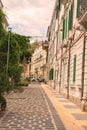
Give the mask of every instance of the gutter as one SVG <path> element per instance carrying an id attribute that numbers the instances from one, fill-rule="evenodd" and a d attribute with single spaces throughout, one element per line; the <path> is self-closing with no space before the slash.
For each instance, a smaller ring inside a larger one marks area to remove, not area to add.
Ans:
<path id="1" fill-rule="evenodd" d="M 81 101 L 82 101 L 84 94 L 84 76 L 85 64 L 85 53 L 86 41 L 86 37 L 84 33 L 84 38 L 83 47 L 82 60 L 82 75 L 81 88 L 82 88 L 81 95 Z"/>
<path id="2" fill-rule="evenodd" d="M 67 84 L 67 99 L 69 99 L 69 85 L 70 73 L 70 62 L 71 54 L 70 53 L 72 40 L 69 45 L 69 52 L 68 65 L 68 71 Z"/>

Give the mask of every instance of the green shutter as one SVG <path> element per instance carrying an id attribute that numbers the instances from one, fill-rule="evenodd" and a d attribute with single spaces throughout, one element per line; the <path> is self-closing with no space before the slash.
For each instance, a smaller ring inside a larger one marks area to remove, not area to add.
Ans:
<path id="1" fill-rule="evenodd" d="M 72 25 L 73 17 L 73 5 L 71 5 L 70 14 L 71 12 L 70 17 L 70 31 L 72 29 Z"/>
<path id="2" fill-rule="evenodd" d="M 50 41 L 50 33 L 49 31 L 48 37 L 48 41 Z"/>
<path id="3" fill-rule="evenodd" d="M 65 30 L 65 39 L 67 35 L 67 17 L 66 19 Z"/>
<path id="4" fill-rule="evenodd" d="M 60 11 L 61 1 L 61 0 L 59 0 L 59 9 Z"/>
<path id="5" fill-rule="evenodd" d="M 53 80 L 54 73 L 54 69 L 52 67 L 51 72 L 51 80 Z"/>
<path id="6" fill-rule="evenodd" d="M 68 33 L 70 30 L 70 11 L 69 9 L 68 18 Z"/>
<path id="7" fill-rule="evenodd" d="M 73 6 L 72 4 L 70 10 L 69 8 L 68 20 L 68 33 L 72 28 L 72 26 L 73 22 L 72 24 L 73 20 Z"/>
<path id="8" fill-rule="evenodd" d="M 52 80 L 52 68 L 50 71 L 50 80 Z"/>
<path id="9" fill-rule="evenodd" d="M 76 18 L 80 17 L 79 16 L 79 10 L 80 4 L 80 0 L 77 0 L 77 4 L 76 13 Z"/>
<path id="10" fill-rule="evenodd" d="M 51 80 L 51 69 L 49 72 L 49 80 Z"/>
<path id="11" fill-rule="evenodd" d="M 76 55 L 74 55 L 74 59 L 73 70 L 73 83 L 75 83 L 76 77 Z"/>
<path id="12" fill-rule="evenodd" d="M 66 37 L 68 33 L 68 17 L 66 17 L 63 21 L 63 28 L 62 35 L 62 39 L 63 41 Z"/>
<path id="13" fill-rule="evenodd" d="M 69 28 L 70 18 L 70 12 L 68 10 L 67 22 L 67 34 L 69 32 Z"/>
<path id="14" fill-rule="evenodd" d="M 49 72 L 49 81 L 50 79 L 50 70 Z"/>
<path id="15" fill-rule="evenodd" d="M 64 40 L 66 38 L 67 34 L 67 18 L 65 18 L 65 22 L 64 29 Z"/>
<path id="16" fill-rule="evenodd" d="M 62 40 L 64 40 L 64 36 L 65 24 L 65 18 L 63 21 L 63 27 L 62 36 Z"/>
<path id="17" fill-rule="evenodd" d="M 58 17 L 59 6 L 57 4 L 56 9 L 56 20 Z"/>
<path id="18" fill-rule="evenodd" d="M 54 69 L 52 68 L 49 72 L 49 80 L 53 80 L 54 73 Z"/>

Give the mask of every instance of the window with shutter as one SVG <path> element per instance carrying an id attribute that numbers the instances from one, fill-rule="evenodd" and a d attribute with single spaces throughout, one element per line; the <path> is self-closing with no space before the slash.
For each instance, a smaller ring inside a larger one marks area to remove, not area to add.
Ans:
<path id="1" fill-rule="evenodd" d="M 49 80 L 51 80 L 51 69 L 49 72 Z"/>
<path id="2" fill-rule="evenodd" d="M 73 17 L 73 5 L 71 5 L 70 14 L 70 31 L 72 29 L 72 25 Z"/>
<path id="3" fill-rule="evenodd" d="M 74 55 L 74 59 L 73 70 L 73 83 L 75 83 L 76 79 L 76 55 Z"/>
<path id="4" fill-rule="evenodd" d="M 48 37 L 48 41 L 50 41 L 50 33 L 49 31 Z"/>
<path id="5" fill-rule="evenodd" d="M 73 16 L 73 6 L 72 4 L 70 10 L 69 8 L 68 20 L 68 33 L 72 28 Z"/>
<path id="6" fill-rule="evenodd" d="M 56 9 L 56 20 L 58 17 L 59 6 L 57 4 Z"/>
<path id="7" fill-rule="evenodd" d="M 62 36 L 62 40 L 64 40 L 64 36 L 65 26 L 65 18 L 63 21 L 63 27 Z"/>
<path id="8" fill-rule="evenodd" d="M 77 0 L 77 4 L 76 13 L 76 18 L 80 17 L 79 16 L 79 10 L 80 4 L 80 0 Z"/>
<path id="9" fill-rule="evenodd" d="M 68 33 L 70 30 L 70 11 L 69 9 L 68 18 Z"/>
<path id="10" fill-rule="evenodd" d="M 54 70 L 52 67 L 51 72 L 51 80 L 53 80 Z"/>
<path id="11" fill-rule="evenodd" d="M 61 0 L 59 0 L 59 9 L 60 11 L 61 1 Z"/>
<path id="12" fill-rule="evenodd" d="M 66 16 L 65 23 L 65 39 L 67 35 L 67 18 Z"/>
<path id="13" fill-rule="evenodd" d="M 52 68 L 49 73 L 49 80 L 53 80 L 54 73 L 54 69 Z"/>

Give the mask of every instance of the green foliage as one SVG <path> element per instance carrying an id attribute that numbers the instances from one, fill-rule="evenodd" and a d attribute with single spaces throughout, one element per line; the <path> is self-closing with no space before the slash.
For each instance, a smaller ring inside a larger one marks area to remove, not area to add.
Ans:
<path id="1" fill-rule="evenodd" d="M 6 32 L 4 28 L 3 27 L 3 23 L 5 19 L 5 15 L 2 10 L 0 7 L 0 46 L 6 39 L 5 40 Z"/>
<path id="2" fill-rule="evenodd" d="M 20 81 L 18 85 L 21 86 L 28 86 L 29 82 L 27 81 L 21 81 L 21 83 Z"/>
<path id="3" fill-rule="evenodd" d="M 26 78 L 18 83 L 19 86 L 28 86 L 30 82 L 30 78 L 28 77 L 26 77 Z"/>
<path id="4" fill-rule="evenodd" d="M 16 34 L 9 32 L 10 33 L 6 32 L 6 31 L 3 26 L 4 20 L 5 22 L 5 17 L 6 17 L 2 10 L 0 8 L 0 93 L 8 92 L 15 89 L 16 87 L 17 89 L 18 84 L 20 81 L 21 74 L 23 73 L 23 69 L 20 65 L 20 64 L 26 62 L 26 64 L 29 60 L 31 56 L 31 45 L 29 43 L 29 38 L 31 37 L 25 36 L 21 36 L 23 35 Z M 9 48 L 9 56 L 8 71 L 7 80 L 6 77 L 7 62 L 7 58 L 8 42 L 8 38 L 10 38 L 9 41 L 10 39 Z"/>
<path id="5" fill-rule="evenodd" d="M 6 107 L 6 103 L 7 105 L 6 100 L 1 94 L 0 97 L 0 105 L 1 109 L 0 107 L 1 111 L 4 111 Z"/>
<path id="6" fill-rule="evenodd" d="M 30 84 L 30 78 L 28 77 L 26 77 L 25 81 L 28 81 Z"/>
<path id="7" fill-rule="evenodd" d="M 28 63 L 30 59 L 31 55 L 32 54 L 28 51 L 24 52 L 23 52 L 20 57 L 20 62 L 22 63 L 24 60 L 26 64 L 27 63 Z"/>
<path id="8" fill-rule="evenodd" d="M 12 34 L 11 39 L 11 49 L 12 47 L 14 51 L 14 48 L 16 48 L 18 52 L 17 52 L 19 55 L 20 61 L 22 64 L 25 60 L 26 64 L 29 60 L 31 56 L 31 49 L 30 51 L 31 45 L 29 43 L 29 37 L 20 35 L 18 34 Z M 14 42 L 15 42 L 15 43 L 14 44 Z"/>
<path id="9" fill-rule="evenodd" d="M 2 102 L 6 102 L 6 100 L 1 94 L 0 96 L 0 104 Z"/>

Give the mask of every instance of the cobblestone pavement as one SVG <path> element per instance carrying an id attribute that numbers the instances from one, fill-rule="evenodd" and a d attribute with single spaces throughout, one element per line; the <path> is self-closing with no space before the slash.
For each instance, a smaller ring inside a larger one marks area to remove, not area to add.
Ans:
<path id="1" fill-rule="evenodd" d="M 36 84 L 32 83 L 29 87 L 26 87 L 22 93 L 17 92 L 15 93 L 10 93 L 10 94 L 6 96 L 7 100 L 7 108 L 6 112 L 1 114 L 0 121 L 0 130 L 65 130 L 65 129 L 60 118 L 59 117 L 53 107 L 47 96 L 41 87 L 40 84 Z M 58 124 L 59 122 L 59 126 Z"/>

